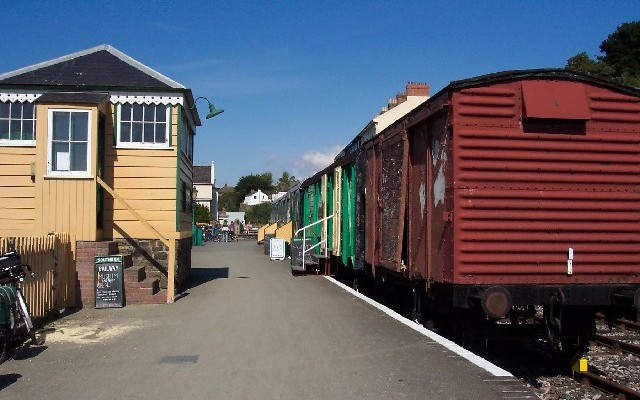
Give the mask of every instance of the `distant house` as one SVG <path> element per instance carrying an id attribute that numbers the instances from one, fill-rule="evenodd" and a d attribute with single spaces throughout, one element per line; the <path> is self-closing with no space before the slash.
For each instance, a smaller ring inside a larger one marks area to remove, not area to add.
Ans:
<path id="1" fill-rule="evenodd" d="M 172 267 L 176 272 L 175 281 L 179 286 L 188 276 L 191 261 L 193 149 L 195 130 L 201 123 L 191 90 L 108 45 L 102 45 L 0 75 L 0 232 L 0 236 L 42 236 L 52 232 L 68 232 L 76 236 L 78 244 L 105 241 L 119 241 L 121 249 L 128 246 L 164 278 Z"/>
<path id="2" fill-rule="evenodd" d="M 257 191 L 253 191 L 246 195 L 244 199 L 243 204 L 245 204 L 248 206 L 252 206 L 270 201 L 269 196 L 264 193 L 259 189 Z"/>
<path id="3" fill-rule="evenodd" d="M 288 193 L 283 191 L 282 192 L 278 192 L 274 194 L 271 195 L 271 197 L 270 201 L 273 202 L 274 202 L 280 198 Z"/>
<path id="4" fill-rule="evenodd" d="M 193 173 L 194 197 L 194 201 L 198 204 L 205 206 L 210 210 L 211 220 L 218 220 L 218 191 L 215 187 L 215 173 L 214 162 L 212 161 L 210 166 L 194 166 Z"/>
<path id="5" fill-rule="evenodd" d="M 243 224 L 245 223 L 245 212 L 239 211 L 235 212 L 219 212 L 219 218 L 218 222 L 223 224 L 225 220 L 228 223 L 238 221 Z"/>

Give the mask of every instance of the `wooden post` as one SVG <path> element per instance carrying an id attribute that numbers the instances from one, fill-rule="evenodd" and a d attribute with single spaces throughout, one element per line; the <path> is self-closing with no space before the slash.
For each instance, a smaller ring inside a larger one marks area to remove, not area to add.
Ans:
<path id="1" fill-rule="evenodd" d="M 176 239 L 170 239 L 169 242 L 168 260 L 167 291 L 167 303 L 173 303 L 175 298 L 175 279 L 176 253 Z"/>

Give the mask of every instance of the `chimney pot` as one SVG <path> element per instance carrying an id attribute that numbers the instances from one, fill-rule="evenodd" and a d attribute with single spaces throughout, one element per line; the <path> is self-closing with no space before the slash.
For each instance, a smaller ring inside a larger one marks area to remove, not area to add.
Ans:
<path id="1" fill-rule="evenodd" d="M 429 96 L 429 86 L 427 83 L 415 82 L 408 82 L 406 86 L 406 95 L 409 96 Z"/>

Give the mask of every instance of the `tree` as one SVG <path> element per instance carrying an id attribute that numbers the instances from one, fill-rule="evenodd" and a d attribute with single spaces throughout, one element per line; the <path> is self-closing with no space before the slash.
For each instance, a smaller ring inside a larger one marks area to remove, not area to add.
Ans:
<path id="1" fill-rule="evenodd" d="M 229 192 L 220 194 L 218 201 L 218 209 L 228 211 L 238 211 L 239 205 L 242 200 L 238 198 L 237 194 L 234 190 L 234 192 Z"/>
<path id="2" fill-rule="evenodd" d="M 598 57 L 599 60 L 612 67 L 616 75 L 624 79 L 634 81 L 638 87 L 640 79 L 640 21 L 624 23 L 605 39 L 600 46 L 600 50 L 605 55 Z"/>
<path id="3" fill-rule="evenodd" d="M 271 209 L 271 203 L 262 203 L 254 206 L 247 212 L 245 216 L 245 220 L 250 221 L 257 224 L 265 224 L 269 221 L 270 217 Z"/>
<path id="4" fill-rule="evenodd" d="M 295 176 L 291 176 L 288 172 L 285 171 L 279 179 L 277 185 L 276 183 L 275 190 L 278 192 L 285 192 L 289 190 L 294 186 L 299 183 L 296 179 Z"/>
<path id="5" fill-rule="evenodd" d="M 269 194 L 273 192 L 274 186 L 273 188 L 272 173 L 270 172 L 266 172 L 259 175 L 249 175 L 241 177 L 236 186 L 235 187 L 235 191 L 237 195 L 238 205 L 244 200 L 245 196 L 252 191 L 260 189 L 263 192 Z"/>
<path id="6" fill-rule="evenodd" d="M 195 221 L 198 223 L 207 223 L 207 224 L 211 222 L 211 215 L 210 210 L 209 208 L 205 206 L 200 204 L 196 204 L 195 217 Z"/>
<path id="7" fill-rule="evenodd" d="M 595 60 L 590 59 L 586 52 L 582 52 L 568 59 L 566 68 L 572 70 L 593 74 L 605 77 L 610 78 L 614 77 L 614 70 L 608 65 L 602 62 Z"/>
<path id="8" fill-rule="evenodd" d="M 596 60 L 591 60 L 585 52 L 580 53 L 570 58 L 567 62 L 567 69 L 574 70 L 582 72 L 595 74 L 616 80 L 631 86 L 640 87 L 640 21 L 636 21 L 622 24 L 602 42 L 599 48 L 603 56 L 598 56 Z"/>

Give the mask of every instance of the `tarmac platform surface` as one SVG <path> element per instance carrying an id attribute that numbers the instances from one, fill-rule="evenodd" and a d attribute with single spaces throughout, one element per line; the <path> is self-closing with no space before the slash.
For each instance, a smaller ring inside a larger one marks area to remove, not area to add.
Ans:
<path id="1" fill-rule="evenodd" d="M 192 251 L 192 282 L 182 298 L 169 305 L 129 306 L 119 309 L 84 309 L 64 317 L 47 327 L 45 345 L 19 349 L 13 358 L 0 365 L 0 399 L 266 399 L 520 399 L 537 397 L 514 378 L 496 376 L 421 333 L 402 323 L 323 277 L 313 276 L 291 276 L 289 261 L 271 261 L 253 241 L 225 243 L 208 242 Z"/>

